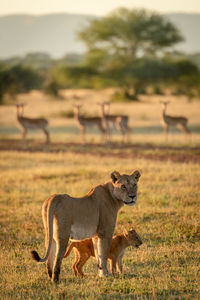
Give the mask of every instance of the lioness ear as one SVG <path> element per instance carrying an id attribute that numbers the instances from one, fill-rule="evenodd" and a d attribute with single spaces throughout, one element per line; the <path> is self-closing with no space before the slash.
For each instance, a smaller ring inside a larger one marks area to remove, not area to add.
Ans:
<path id="1" fill-rule="evenodd" d="M 114 184 L 121 176 L 120 173 L 116 171 L 115 171 L 111 173 L 111 178 Z"/>
<path id="2" fill-rule="evenodd" d="M 138 181 L 141 175 L 141 173 L 137 170 L 135 171 L 130 175 L 132 176 Z"/>

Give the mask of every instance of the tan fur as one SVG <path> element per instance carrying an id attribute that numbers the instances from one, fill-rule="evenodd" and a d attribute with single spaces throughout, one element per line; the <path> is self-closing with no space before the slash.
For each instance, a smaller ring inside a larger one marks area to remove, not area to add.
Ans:
<path id="1" fill-rule="evenodd" d="M 130 246 L 133 246 L 137 248 L 142 244 L 142 242 L 139 236 L 134 229 L 129 231 L 126 231 L 122 234 L 114 236 L 112 239 L 111 247 L 109 253 L 108 258 L 110 262 L 110 271 L 113 275 L 116 271 L 116 267 L 119 273 L 122 273 L 123 266 L 122 263 L 122 259 L 124 255 L 125 249 Z M 86 239 L 79 242 L 72 242 L 69 246 L 64 256 L 67 257 L 71 252 L 73 248 L 75 258 L 74 262 L 73 267 L 74 274 L 82 276 L 84 275 L 82 269 L 87 260 L 92 256 L 95 257 L 94 248 L 93 244 L 92 239 Z"/>
<path id="2" fill-rule="evenodd" d="M 111 175 L 111 180 L 94 188 L 85 196 L 81 198 L 74 198 L 66 194 L 57 194 L 52 196 L 45 201 L 42 208 L 43 221 L 46 233 L 46 253 L 44 258 L 40 258 L 36 251 L 32 251 L 32 255 L 35 260 L 39 262 L 46 262 L 49 277 L 56 282 L 59 280 L 60 269 L 61 263 L 67 247 L 69 238 L 76 240 L 81 240 L 93 237 L 98 236 L 98 240 L 95 247 L 95 255 L 97 259 L 99 267 L 99 275 L 101 276 L 109 274 L 107 270 L 107 260 L 113 234 L 115 229 L 117 214 L 120 208 L 125 204 L 132 206 L 136 204 L 137 196 L 137 183 L 141 174 L 138 170 L 129 175 L 121 175 L 115 171 Z"/>

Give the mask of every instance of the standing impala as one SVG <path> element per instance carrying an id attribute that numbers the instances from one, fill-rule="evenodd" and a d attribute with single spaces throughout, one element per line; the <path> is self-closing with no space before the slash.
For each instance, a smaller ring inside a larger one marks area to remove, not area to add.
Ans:
<path id="1" fill-rule="evenodd" d="M 166 114 L 167 105 L 170 103 L 167 101 L 163 101 L 165 102 L 161 102 L 163 106 L 162 114 L 161 118 L 161 122 L 162 122 L 166 138 L 167 141 L 168 137 L 168 134 L 169 126 L 176 126 L 180 129 L 186 134 L 190 134 L 190 131 L 187 126 L 188 119 L 186 117 L 180 116 L 173 116 Z"/>
<path id="2" fill-rule="evenodd" d="M 24 117 L 24 104 L 16 104 L 17 114 L 17 119 L 21 127 L 22 136 L 22 140 L 24 140 L 26 139 L 26 135 L 28 130 L 37 129 L 41 129 L 44 133 L 46 137 L 46 143 L 49 143 L 50 139 L 48 130 L 46 128 L 48 124 L 48 122 L 46 119 L 42 118 L 34 118 Z"/>
<path id="3" fill-rule="evenodd" d="M 94 126 L 98 128 L 99 130 L 105 137 L 106 139 L 106 135 L 107 131 L 103 124 L 104 122 L 104 120 L 100 117 L 88 117 L 80 115 L 80 109 L 81 105 L 77 105 L 79 104 L 75 105 L 74 106 L 74 117 L 77 122 L 81 132 L 82 136 L 83 142 L 85 142 L 85 135 L 86 127 L 94 127 Z"/>
<path id="4" fill-rule="evenodd" d="M 127 115 L 114 115 L 110 114 L 110 103 L 108 102 L 99 103 L 100 107 L 101 106 L 102 117 L 105 121 L 109 135 L 110 135 L 111 128 L 114 128 L 120 131 L 123 137 L 124 139 L 126 134 L 128 139 L 130 132 L 131 134 L 131 129 L 128 124 L 129 118 Z M 108 111 L 106 114 L 105 110 L 106 104 L 108 107 Z"/>

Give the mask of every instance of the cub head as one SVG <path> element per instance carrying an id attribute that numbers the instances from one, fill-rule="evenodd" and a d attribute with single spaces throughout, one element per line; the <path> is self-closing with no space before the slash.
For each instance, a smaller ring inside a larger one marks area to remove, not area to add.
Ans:
<path id="1" fill-rule="evenodd" d="M 114 187 L 113 192 L 114 196 L 119 200 L 123 201 L 125 205 L 131 206 L 135 205 L 137 200 L 137 184 L 139 179 L 141 175 L 139 171 L 137 170 L 130 175 L 124 175 L 126 174 L 120 175 L 120 173 L 116 171 L 115 171 L 111 173 L 111 177 L 113 186 Z"/>
<path id="2" fill-rule="evenodd" d="M 142 241 L 140 237 L 133 228 L 132 230 L 128 231 L 126 231 L 125 229 L 124 234 L 130 246 L 133 246 L 137 248 L 142 244 Z"/>

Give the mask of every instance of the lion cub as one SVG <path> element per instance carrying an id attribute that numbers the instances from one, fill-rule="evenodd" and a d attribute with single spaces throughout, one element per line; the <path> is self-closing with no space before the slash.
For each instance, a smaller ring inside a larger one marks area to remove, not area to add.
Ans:
<path id="1" fill-rule="evenodd" d="M 137 248 L 142 244 L 142 242 L 139 236 L 134 229 L 127 231 L 125 230 L 123 234 L 117 235 L 112 238 L 112 242 L 108 258 L 110 262 L 110 271 L 113 275 L 116 271 L 117 266 L 117 272 L 122 273 L 123 266 L 122 264 L 122 260 L 125 250 L 129 246 L 133 246 Z M 91 238 L 76 242 L 72 242 L 65 253 L 64 257 L 67 257 L 74 248 L 75 259 L 73 265 L 73 269 L 75 276 L 84 276 L 82 268 L 86 262 L 91 256 L 95 257 L 94 248 L 93 243 Z"/>

